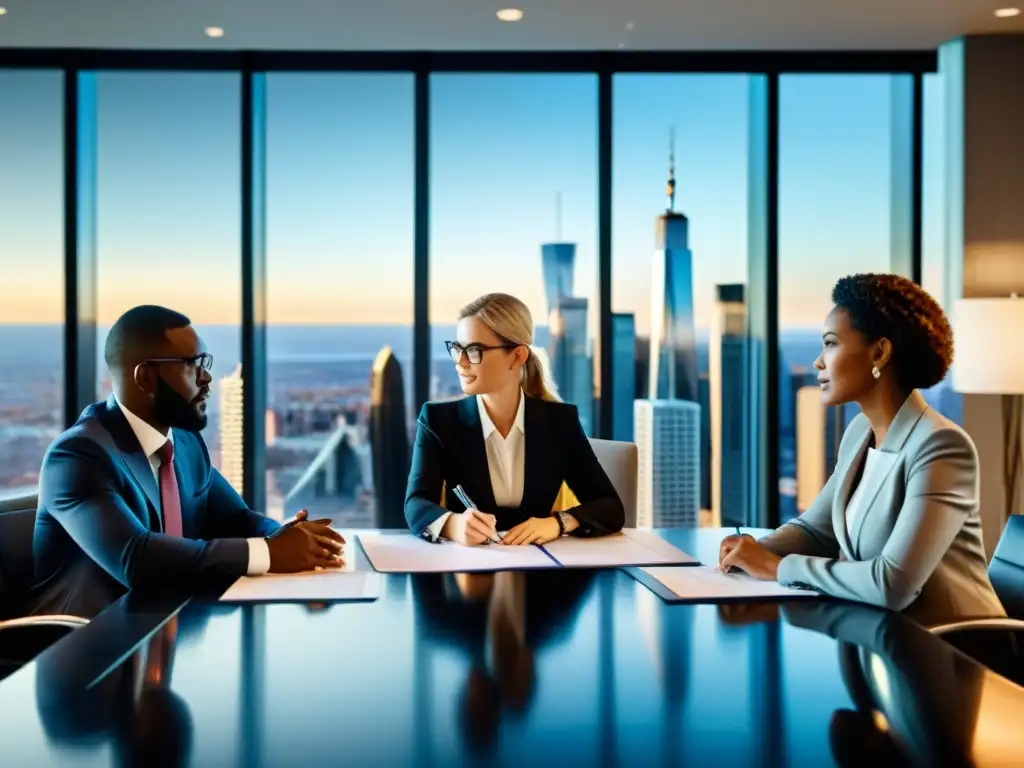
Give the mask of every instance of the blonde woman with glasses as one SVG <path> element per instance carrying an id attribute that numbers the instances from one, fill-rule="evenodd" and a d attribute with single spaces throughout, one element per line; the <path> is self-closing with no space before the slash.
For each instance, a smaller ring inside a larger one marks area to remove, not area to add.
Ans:
<path id="1" fill-rule="evenodd" d="M 522 301 L 508 294 L 493 293 L 478 298 L 460 311 L 456 340 L 445 342 L 457 370 L 465 398 L 450 402 L 426 403 L 420 413 L 405 504 L 406 518 L 412 532 L 433 541 L 444 538 L 469 546 L 491 543 L 507 545 L 543 544 L 564 536 L 597 536 L 619 531 L 624 523 L 624 508 L 612 484 L 599 463 L 582 428 L 575 406 L 561 402 L 536 350 L 532 348 L 534 320 Z M 564 484 L 579 503 L 566 510 L 553 511 Z"/>

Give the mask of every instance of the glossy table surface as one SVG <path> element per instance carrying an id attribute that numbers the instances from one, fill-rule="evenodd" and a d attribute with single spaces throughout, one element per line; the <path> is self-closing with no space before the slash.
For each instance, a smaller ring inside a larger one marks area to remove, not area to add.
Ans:
<path id="1" fill-rule="evenodd" d="M 556 570 L 467 575 L 382 575 L 382 594 L 374 603 L 228 606 L 201 596 L 129 595 L 0 684 L 3 765 L 194 765 L 198 766 L 697 765 L 731 766 L 908 764 L 923 765 L 1014 765 L 1024 753 L 1024 690 L 979 666 L 903 617 L 858 605 L 823 600 L 719 605 L 667 604 L 623 571 Z M 662 531 L 673 544 L 712 563 L 722 531 Z"/>

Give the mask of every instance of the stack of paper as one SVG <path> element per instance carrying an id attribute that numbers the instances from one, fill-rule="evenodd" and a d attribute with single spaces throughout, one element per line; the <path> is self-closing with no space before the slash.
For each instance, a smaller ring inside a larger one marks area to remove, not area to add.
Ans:
<path id="1" fill-rule="evenodd" d="M 292 574 L 282 574 L 270 573 L 254 577 L 242 576 L 219 599 L 224 602 L 322 602 L 364 600 L 375 600 L 379 595 L 380 576 L 376 572 L 334 569 L 326 569 Z"/>
<path id="2" fill-rule="evenodd" d="M 697 602 L 709 602 L 732 599 L 760 600 L 786 598 L 820 598 L 819 592 L 785 587 L 774 581 L 759 580 L 742 573 L 726 573 L 713 566 L 691 567 L 659 567 L 638 569 L 640 582 L 644 583 L 643 574 L 663 585 L 678 601 Z"/>
<path id="3" fill-rule="evenodd" d="M 593 568 L 656 565 L 695 565 L 697 560 L 673 546 L 652 531 L 632 529 L 625 529 L 620 533 L 594 538 L 583 538 L 567 537 L 561 538 L 542 546 L 562 567 Z"/>
<path id="4" fill-rule="evenodd" d="M 443 540 L 435 543 L 408 533 L 356 537 L 375 569 L 383 573 L 428 573 L 492 571 L 549 568 L 559 567 L 542 549 L 534 546 L 509 546 L 494 544 L 470 547 Z"/>

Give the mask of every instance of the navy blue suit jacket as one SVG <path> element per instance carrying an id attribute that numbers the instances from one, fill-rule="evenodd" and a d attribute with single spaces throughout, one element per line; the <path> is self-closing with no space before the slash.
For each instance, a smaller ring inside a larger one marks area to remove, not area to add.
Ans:
<path id="1" fill-rule="evenodd" d="M 34 613 L 66 613 L 90 617 L 129 589 L 164 585 L 185 588 L 218 579 L 231 580 L 247 573 L 249 553 L 246 537 L 267 536 L 279 527 L 275 522 L 252 511 L 219 472 L 213 468 L 206 445 L 196 433 L 174 429 L 174 465 L 181 501 L 183 538 L 163 534 L 159 489 L 148 459 L 114 398 L 88 406 L 75 424 L 56 439 L 45 456 L 40 475 L 39 502 L 34 531 L 35 587 Z"/>
<path id="2" fill-rule="evenodd" d="M 478 406 L 475 397 L 467 397 L 460 400 L 425 404 L 420 412 L 405 503 L 405 515 L 411 531 L 419 536 L 446 510 L 440 506 L 442 486 L 446 486 L 445 503 L 448 510 L 461 513 L 465 509 L 450 490 L 460 483 L 480 511 L 496 515 L 498 530 L 507 530 L 531 517 L 549 517 L 564 481 L 581 504 L 569 511 L 581 524 L 572 534 L 581 537 L 597 536 L 620 531 L 624 524 L 624 507 L 614 487 L 601 466 L 580 424 L 576 406 L 527 397 L 525 403 L 525 438 L 524 493 L 519 508 L 498 508 L 494 499 Z"/>

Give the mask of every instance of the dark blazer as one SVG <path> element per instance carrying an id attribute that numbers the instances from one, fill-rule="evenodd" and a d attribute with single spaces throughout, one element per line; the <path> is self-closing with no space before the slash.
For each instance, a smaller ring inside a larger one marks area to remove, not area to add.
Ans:
<path id="1" fill-rule="evenodd" d="M 174 429 L 174 463 L 182 509 L 183 538 L 163 534 L 159 489 L 148 459 L 114 398 L 87 407 L 77 422 L 54 441 L 43 460 L 34 541 L 36 588 L 35 613 L 68 613 L 90 617 L 129 589 L 172 584 L 177 587 L 244 576 L 248 566 L 248 537 L 267 536 L 279 527 L 275 522 L 250 510 L 212 463 L 204 441 L 195 433 Z"/>
<path id="2" fill-rule="evenodd" d="M 425 535 L 427 527 L 447 510 L 460 513 L 465 509 L 449 490 L 460 483 L 481 511 L 496 515 L 498 530 L 507 530 L 531 517 L 549 517 L 563 481 L 581 503 L 568 511 L 581 523 L 572 535 L 584 537 L 602 535 L 619 531 L 624 525 L 624 508 L 612 484 L 598 461 L 580 424 L 576 406 L 526 397 L 524 418 L 525 442 L 524 493 L 519 508 L 497 508 L 494 499 L 478 407 L 475 396 L 458 400 L 425 404 L 420 412 L 405 502 L 405 516 L 411 530 L 418 535 Z M 441 504 L 443 486 L 447 489 L 444 508 Z"/>

